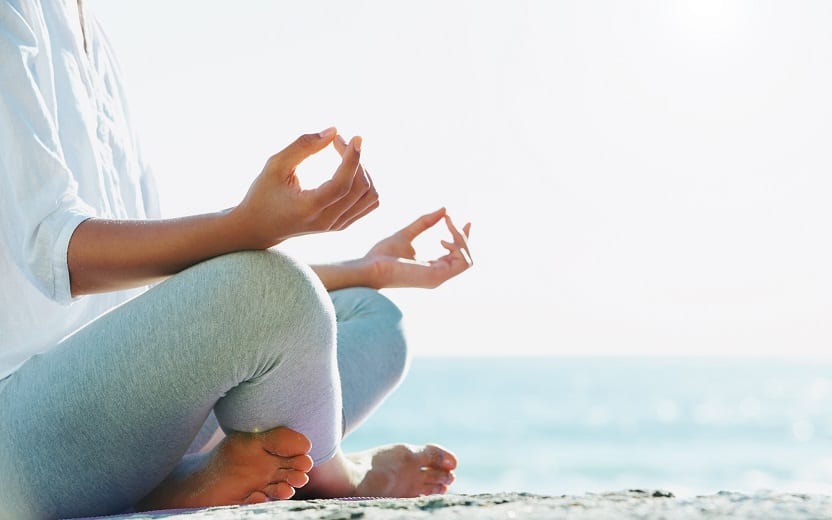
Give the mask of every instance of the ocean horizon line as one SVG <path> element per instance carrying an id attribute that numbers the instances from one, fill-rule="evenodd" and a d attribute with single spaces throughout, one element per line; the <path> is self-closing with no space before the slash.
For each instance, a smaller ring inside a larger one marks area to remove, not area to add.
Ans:
<path id="1" fill-rule="evenodd" d="M 756 354 L 752 355 L 731 353 L 721 354 L 692 354 L 686 353 L 678 354 L 626 353 L 607 354 L 603 353 L 560 353 L 542 354 L 538 352 L 532 353 L 525 353 L 497 354 L 493 353 L 475 354 L 457 354 L 453 353 L 445 354 L 431 352 L 427 353 L 419 353 L 418 351 L 411 354 L 413 359 L 476 359 L 480 360 L 495 359 L 565 359 L 584 360 L 623 359 L 630 360 L 634 359 L 665 360 L 710 360 L 765 361 L 812 361 L 832 364 L 832 353 L 826 354 Z"/>

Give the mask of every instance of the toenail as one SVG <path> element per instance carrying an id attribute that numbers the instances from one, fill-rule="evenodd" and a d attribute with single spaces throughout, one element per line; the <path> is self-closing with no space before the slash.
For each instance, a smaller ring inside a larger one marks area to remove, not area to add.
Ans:
<path id="1" fill-rule="evenodd" d="M 442 466 L 444 461 L 444 457 L 442 453 L 440 452 L 436 452 L 435 457 L 435 463 L 437 468 Z"/>

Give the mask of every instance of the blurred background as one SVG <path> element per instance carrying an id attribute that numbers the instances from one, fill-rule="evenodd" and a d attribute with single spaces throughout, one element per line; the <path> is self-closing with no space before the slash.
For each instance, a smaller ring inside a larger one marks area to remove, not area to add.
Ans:
<path id="1" fill-rule="evenodd" d="M 301 134 L 336 125 L 343 134 L 364 136 L 363 158 L 381 194 L 381 208 L 343 233 L 292 240 L 282 247 L 313 263 L 361 256 L 374 242 L 424 213 L 445 205 L 458 223 L 473 221 L 471 245 L 476 267 L 434 291 L 387 291 L 406 313 L 414 360 L 409 378 L 368 423 L 346 441 L 351 450 L 394 441 L 439 442 L 460 453 L 457 492 L 523 490 L 552 494 L 633 487 L 665 487 L 679 494 L 769 488 L 832 493 L 832 269 L 829 225 L 832 220 L 832 96 L 832 4 L 823 1 L 635 0 L 351 2 L 195 1 L 89 0 L 121 59 L 141 138 L 156 173 L 166 217 L 212 211 L 237 204 L 267 158 Z M 312 187 L 330 176 L 338 161 L 336 152 L 327 150 L 298 169 L 303 184 Z M 438 229 L 417 243 L 422 258 L 440 256 Z"/>

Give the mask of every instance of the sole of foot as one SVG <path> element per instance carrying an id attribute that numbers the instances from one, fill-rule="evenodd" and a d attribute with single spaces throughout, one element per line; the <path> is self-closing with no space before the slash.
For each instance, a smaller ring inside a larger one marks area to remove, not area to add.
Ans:
<path id="1" fill-rule="evenodd" d="M 287 428 L 277 428 L 263 433 L 230 433 L 211 452 L 187 456 L 162 483 L 138 504 L 137 510 L 152 510 L 182 508 L 191 508 L 258 503 L 274 499 L 282 500 L 292 498 L 296 489 L 306 485 L 309 480 L 308 473 L 314 464 L 308 454 L 311 447 L 310 441 L 303 435 Z"/>

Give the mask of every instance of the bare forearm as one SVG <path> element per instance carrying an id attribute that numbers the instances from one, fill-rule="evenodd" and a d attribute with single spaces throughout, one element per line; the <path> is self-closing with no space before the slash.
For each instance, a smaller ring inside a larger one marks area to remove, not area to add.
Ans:
<path id="1" fill-rule="evenodd" d="M 71 239 L 67 253 L 72 295 L 78 295 L 116 290 L 145 285 L 174 274 L 201 261 L 223 254 L 248 249 L 266 249 L 294 236 L 344 229 L 378 206 L 378 197 L 369 177 L 360 165 L 361 138 L 356 136 L 347 144 L 333 127 L 317 134 L 306 134 L 270 158 L 240 204 L 226 212 L 170 220 L 148 221 L 114 221 L 91 219 L 78 226 Z M 301 188 L 295 169 L 305 159 L 333 143 L 337 136 L 340 140 L 336 146 L 343 159 L 332 177 L 317 188 L 306 190 Z M 324 275 L 338 286 L 342 277 L 337 275 Z"/>
<path id="2" fill-rule="evenodd" d="M 223 212 L 175 219 L 142 221 L 122 221 L 90 219 L 78 226 L 71 239 L 67 255 L 70 273 L 71 289 L 74 296 L 138 287 L 163 279 L 201 261 L 223 254 L 249 248 L 240 225 L 231 213 Z"/>
<path id="3" fill-rule="evenodd" d="M 328 291 L 336 290 L 351 287 L 362 287 L 379 288 L 376 278 L 376 267 L 373 262 L 363 258 L 338 263 L 321 265 L 312 265 L 311 267 L 318 276 Z"/>

